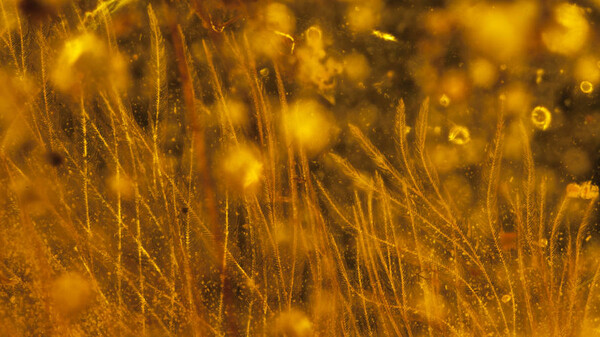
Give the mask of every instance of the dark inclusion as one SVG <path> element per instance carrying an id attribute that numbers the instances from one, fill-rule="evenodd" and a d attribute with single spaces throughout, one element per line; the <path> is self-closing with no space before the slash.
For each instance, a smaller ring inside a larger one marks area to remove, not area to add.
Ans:
<path id="1" fill-rule="evenodd" d="M 58 152 L 51 151 L 46 154 L 46 159 L 51 166 L 57 167 L 61 166 L 64 162 L 65 160 L 62 154 L 58 153 Z"/>

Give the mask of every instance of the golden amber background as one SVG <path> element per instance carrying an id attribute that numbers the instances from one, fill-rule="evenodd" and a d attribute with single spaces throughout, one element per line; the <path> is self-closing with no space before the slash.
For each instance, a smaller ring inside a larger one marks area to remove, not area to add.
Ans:
<path id="1" fill-rule="evenodd" d="M 0 0 L 0 336 L 600 336 L 600 237 L 597 217 L 600 146 L 600 67 L 600 1 L 555 1 L 229 0 L 133 1 Z"/>

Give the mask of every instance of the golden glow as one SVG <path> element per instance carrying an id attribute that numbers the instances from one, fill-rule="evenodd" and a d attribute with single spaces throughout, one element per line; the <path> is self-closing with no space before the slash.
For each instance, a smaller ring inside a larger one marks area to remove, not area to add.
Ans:
<path id="1" fill-rule="evenodd" d="M 482 58 L 478 58 L 471 62 L 470 66 L 470 70 L 469 74 L 474 84 L 479 87 L 488 88 L 494 85 L 497 79 L 498 75 L 496 67 L 493 63 L 486 59 Z"/>
<path id="2" fill-rule="evenodd" d="M 50 290 L 53 303 L 64 318 L 74 319 L 88 306 L 92 303 L 92 297 L 94 294 L 92 287 L 89 281 L 80 275 L 75 273 L 66 273 L 54 280 L 50 286 Z"/>
<path id="3" fill-rule="evenodd" d="M 532 25 L 538 5 L 531 1 L 524 0 L 508 4 L 486 4 L 480 1 L 473 4 L 469 2 L 459 2 L 455 9 L 456 17 L 466 29 L 467 35 L 473 47 L 490 57 L 498 61 L 515 61 L 521 57 L 532 31 Z"/>
<path id="4" fill-rule="evenodd" d="M 344 71 L 347 76 L 352 80 L 356 82 L 363 82 L 369 75 L 371 70 L 370 68 L 368 59 L 364 55 L 357 53 L 352 53 L 344 58 L 343 62 L 344 64 Z"/>
<path id="5" fill-rule="evenodd" d="M 600 313 L 600 249 L 597 165 L 600 161 L 600 111 L 594 99 L 600 82 L 598 18 L 600 2 L 523 0 L 487 1 L 281 0 L 77 1 L 55 0 L 0 0 L 0 336 L 238 336 L 291 337 L 376 336 L 597 337 Z"/>
<path id="6" fill-rule="evenodd" d="M 294 13 L 285 5 L 281 3 L 276 2 L 272 2 L 266 7 L 265 12 L 265 23 L 269 29 L 280 32 L 283 34 L 290 34 L 294 33 L 296 25 L 296 19 Z"/>
<path id="7" fill-rule="evenodd" d="M 288 132 L 288 136 L 292 139 L 294 143 L 313 154 L 322 150 L 329 143 L 333 131 L 331 123 L 326 116 L 326 112 L 320 104 L 312 100 L 301 100 L 294 104 L 291 111 L 285 118 L 285 128 Z"/>
<path id="8" fill-rule="evenodd" d="M 239 146 L 230 150 L 226 155 L 223 162 L 223 169 L 228 178 L 229 181 L 233 183 L 234 187 L 237 187 L 244 191 L 255 191 L 262 179 L 263 171 L 263 164 L 254 152 L 249 147 Z"/>
<path id="9" fill-rule="evenodd" d="M 593 55 L 585 55 L 578 58 L 577 59 L 574 64 L 573 74 L 574 78 L 578 81 L 589 81 L 594 84 L 600 82 L 600 69 L 597 65 L 596 57 Z"/>
<path id="10" fill-rule="evenodd" d="M 379 12 L 378 14 L 377 10 L 379 6 L 379 1 L 366 1 L 366 5 L 361 5 L 357 4 L 348 8 L 346 16 L 347 18 L 349 27 L 354 31 L 361 32 L 366 32 L 373 29 L 380 21 Z"/>
<path id="11" fill-rule="evenodd" d="M 532 96 L 525 84 L 520 82 L 516 82 L 511 84 L 506 87 L 505 96 L 505 105 L 507 113 L 517 115 L 522 113 L 528 110 L 531 106 Z"/>
<path id="12" fill-rule="evenodd" d="M 120 54 L 116 53 L 111 53 L 103 40 L 91 33 L 85 33 L 67 41 L 66 42 L 59 55 L 52 74 L 52 79 L 55 86 L 61 90 L 67 92 L 72 92 L 79 90 L 82 84 L 91 84 L 100 86 L 101 88 L 111 90 L 112 88 L 123 89 L 126 87 L 128 78 L 125 62 Z"/>
<path id="13" fill-rule="evenodd" d="M 567 196 L 571 198 L 578 198 L 586 200 L 592 200 L 598 198 L 599 194 L 599 189 L 597 185 L 593 185 L 591 181 L 586 181 L 580 185 L 575 183 L 571 183 L 567 185 L 566 190 Z"/>
<path id="14" fill-rule="evenodd" d="M 579 51 L 585 45 L 588 35 L 589 29 L 589 25 L 585 17 L 583 9 L 573 4 L 564 3 L 557 5 L 554 9 L 554 13 L 555 25 L 548 27 L 542 34 L 542 38 L 544 43 L 549 50 L 553 52 L 567 55 L 571 55 Z"/>

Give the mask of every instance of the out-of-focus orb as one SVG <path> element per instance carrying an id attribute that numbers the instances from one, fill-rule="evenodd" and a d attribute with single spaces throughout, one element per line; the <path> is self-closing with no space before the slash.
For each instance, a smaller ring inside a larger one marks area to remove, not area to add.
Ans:
<path id="1" fill-rule="evenodd" d="M 459 2 L 454 11 L 465 29 L 466 36 L 471 46 L 487 56 L 499 62 L 512 62 L 519 59 L 524 55 L 532 33 L 532 28 L 538 5 L 533 2 L 525 0 L 515 2 L 511 4 L 487 4 L 483 2 Z"/>
<path id="2" fill-rule="evenodd" d="M 521 115 L 521 114 L 526 112 L 531 106 L 532 96 L 528 87 L 524 83 L 516 82 L 509 85 L 506 90 L 505 95 L 505 105 L 507 114 Z"/>
<path id="3" fill-rule="evenodd" d="M 456 101 L 461 101 L 468 97 L 469 87 L 467 77 L 463 71 L 456 69 L 451 69 L 445 73 L 441 79 L 440 87 L 443 91 L 451 100 Z"/>
<path id="4" fill-rule="evenodd" d="M 592 166 L 589 156 L 586 152 L 581 149 L 577 147 L 571 147 L 564 152 L 562 156 L 562 162 L 564 166 L 568 173 L 577 176 L 583 175 L 589 172 Z"/>
<path id="5" fill-rule="evenodd" d="M 91 33 L 84 33 L 66 42 L 59 55 L 52 74 L 52 79 L 54 84 L 60 91 L 78 94 L 83 87 L 91 87 L 94 89 L 124 89 L 127 84 L 128 76 L 127 67 L 124 60 L 121 55 L 110 51 L 104 40 Z"/>
<path id="6" fill-rule="evenodd" d="M 368 59 L 363 55 L 359 53 L 352 53 L 344 58 L 343 63 L 344 67 L 344 71 L 350 80 L 357 83 L 362 82 L 369 76 L 371 70 L 370 68 Z"/>
<path id="7" fill-rule="evenodd" d="M 554 17 L 556 24 L 547 28 L 542 34 L 542 39 L 549 51 L 565 55 L 572 55 L 579 51 L 585 44 L 589 33 L 589 25 L 584 15 L 584 10 L 573 4 L 563 3 L 556 6 L 554 10 Z"/>
<path id="8" fill-rule="evenodd" d="M 431 159 L 437 170 L 441 173 L 446 173 L 454 169 L 460 165 L 460 161 L 458 151 L 456 147 L 448 145 L 438 145 L 432 149 L 431 155 Z"/>
<path id="9" fill-rule="evenodd" d="M 91 302 L 93 293 L 90 282 L 86 279 L 76 273 L 65 273 L 53 281 L 51 285 L 51 296 L 56 310 L 67 318 L 72 318 L 87 307 Z"/>
<path id="10" fill-rule="evenodd" d="M 292 311 L 282 313 L 277 317 L 275 325 L 275 335 L 279 336 L 302 337 L 307 337 L 313 335 L 313 324 L 305 314 L 297 310 L 290 310 Z"/>
<path id="11" fill-rule="evenodd" d="M 285 33 L 289 34 L 295 31 L 296 24 L 296 20 L 295 16 L 291 10 L 285 5 L 281 3 L 271 3 L 266 7 L 265 16 L 265 24 L 271 29 Z"/>
<path id="12" fill-rule="evenodd" d="M 263 174 L 263 164 L 258 155 L 252 148 L 242 145 L 238 145 L 229 150 L 225 156 L 222 167 L 227 179 L 227 181 L 231 183 L 232 187 L 236 188 L 243 192 L 248 192 L 255 191 L 261 182 Z"/>
<path id="13" fill-rule="evenodd" d="M 485 88 L 489 88 L 493 86 L 496 82 L 498 75 L 497 71 L 497 67 L 491 62 L 484 58 L 479 58 L 474 60 L 470 64 L 469 69 L 470 77 L 472 81 L 475 86 Z"/>
<path id="14" fill-rule="evenodd" d="M 373 30 L 380 21 L 380 15 L 381 3 L 378 1 L 365 1 L 365 4 L 361 3 L 354 6 L 350 6 L 346 14 L 347 22 L 351 30 L 358 32 L 363 32 Z"/>
<path id="15" fill-rule="evenodd" d="M 574 65 L 573 76 L 576 81 L 588 81 L 592 83 L 598 83 L 600 80 L 600 69 L 597 64 L 596 58 L 591 55 L 585 55 L 577 59 Z"/>
<path id="16" fill-rule="evenodd" d="M 332 123 L 328 119 L 326 115 L 326 111 L 324 107 L 315 101 L 311 100 L 300 100 L 293 105 L 290 111 L 285 117 L 284 125 L 288 136 L 299 146 L 305 150 L 310 154 L 315 154 L 322 150 L 330 141 L 333 131 Z"/>

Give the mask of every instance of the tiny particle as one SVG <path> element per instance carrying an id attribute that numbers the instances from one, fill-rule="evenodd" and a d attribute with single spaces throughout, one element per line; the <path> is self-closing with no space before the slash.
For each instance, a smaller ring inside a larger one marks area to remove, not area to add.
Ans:
<path id="1" fill-rule="evenodd" d="M 449 141 L 455 144 L 459 145 L 463 145 L 469 142 L 470 142 L 470 133 L 468 129 L 466 127 L 456 125 L 458 126 L 453 126 L 450 131 L 448 137 Z"/>
<path id="2" fill-rule="evenodd" d="M 536 84 L 540 84 L 542 82 L 544 73 L 544 69 L 540 69 L 542 68 L 538 69 L 537 68 L 536 75 Z"/>
<path id="3" fill-rule="evenodd" d="M 501 300 L 502 300 L 503 303 L 507 303 L 511 300 L 511 296 L 507 294 L 505 295 L 503 295 Z"/>
<path id="4" fill-rule="evenodd" d="M 186 208 L 185 206 L 181 208 L 181 212 L 185 214 L 187 214 L 189 210 L 187 206 Z"/>
<path id="5" fill-rule="evenodd" d="M 587 81 L 582 81 L 580 84 L 580 88 L 582 92 L 588 94 L 593 92 L 593 86 L 591 82 Z"/>
<path id="6" fill-rule="evenodd" d="M 531 119 L 534 126 L 539 129 L 542 130 L 546 130 L 550 126 L 551 120 L 551 114 L 549 110 L 545 107 L 541 106 L 536 106 L 532 111 L 531 115 Z"/>
<path id="7" fill-rule="evenodd" d="M 388 33 L 383 32 L 378 30 L 373 30 L 372 33 L 375 36 L 386 41 L 397 42 L 397 41 L 396 37 Z"/>
<path id="8" fill-rule="evenodd" d="M 445 94 L 443 94 L 440 98 L 439 102 L 441 106 L 446 107 L 448 107 L 450 103 L 450 98 Z"/>

